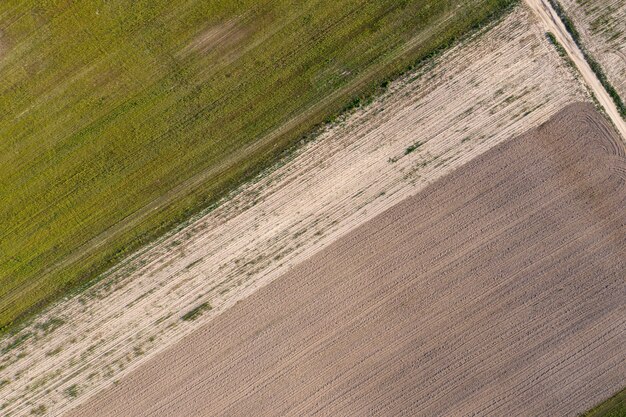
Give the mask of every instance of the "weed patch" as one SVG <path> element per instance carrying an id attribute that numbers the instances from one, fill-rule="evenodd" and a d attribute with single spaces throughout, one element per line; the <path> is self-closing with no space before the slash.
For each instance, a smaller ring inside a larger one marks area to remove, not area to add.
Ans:
<path id="1" fill-rule="evenodd" d="M 45 415 L 45 414 L 47 410 L 45 406 L 43 405 L 39 405 L 39 406 L 32 409 L 31 408 L 30 414 L 38 416 Z"/>
<path id="2" fill-rule="evenodd" d="M 65 393 L 68 398 L 75 398 L 77 397 L 79 393 L 77 384 L 74 384 L 64 390 Z"/>
<path id="3" fill-rule="evenodd" d="M 405 149 L 404 154 L 405 155 L 407 155 L 413 152 L 421 146 L 422 146 L 423 143 L 419 142 L 416 142 Z"/>
<path id="4" fill-rule="evenodd" d="M 196 307 L 183 315 L 181 318 L 184 321 L 189 321 L 194 320 L 200 316 L 203 313 L 212 309 L 211 305 L 207 302 L 205 302 Z"/>

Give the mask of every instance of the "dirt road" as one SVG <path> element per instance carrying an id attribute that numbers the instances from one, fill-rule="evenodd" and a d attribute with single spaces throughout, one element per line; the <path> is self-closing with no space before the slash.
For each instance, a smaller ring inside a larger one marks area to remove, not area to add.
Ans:
<path id="1" fill-rule="evenodd" d="M 546 30 L 552 32 L 564 48 L 580 72 L 585 82 L 595 95 L 597 99 L 608 115 L 622 136 L 622 140 L 626 143 L 626 123 L 620 114 L 612 99 L 602 85 L 585 59 L 582 53 L 566 29 L 563 23 L 547 0 L 525 0 L 526 2 L 539 18 Z"/>
<path id="2" fill-rule="evenodd" d="M 623 144 L 605 120 L 590 104 L 569 106 L 548 122 L 522 137 L 504 143 L 360 227 L 229 310 L 74 411 L 70 416 L 297 415 L 577 415 L 626 383 L 626 308 L 624 304 L 626 256 L 626 210 L 626 157 Z"/>
<path id="3" fill-rule="evenodd" d="M 591 1 L 569 0 L 558 0 L 563 8 L 573 22 L 586 49 L 601 66 L 609 80 L 622 99 L 626 98 L 626 0 L 597 0 Z"/>

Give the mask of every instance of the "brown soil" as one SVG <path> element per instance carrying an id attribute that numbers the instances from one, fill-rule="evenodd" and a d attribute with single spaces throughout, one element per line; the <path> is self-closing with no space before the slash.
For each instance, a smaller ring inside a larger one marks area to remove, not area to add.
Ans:
<path id="1" fill-rule="evenodd" d="M 269 415 L 569 415 L 581 412 L 626 383 L 626 281 L 626 158 L 623 145 L 606 121 L 589 104 L 570 105 L 540 127 L 498 146 L 353 231 L 148 362 L 70 414 L 78 416 Z"/>

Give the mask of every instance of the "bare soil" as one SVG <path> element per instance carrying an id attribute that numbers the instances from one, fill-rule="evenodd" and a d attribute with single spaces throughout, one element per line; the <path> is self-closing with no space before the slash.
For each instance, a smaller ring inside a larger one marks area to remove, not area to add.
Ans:
<path id="1" fill-rule="evenodd" d="M 522 136 L 498 146 L 443 179 L 358 228 L 153 359 L 69 415 L 73 416 L 294 415 L 576 415 L 626 384 L 626 280 L 626 152 L 614 129 L 589 105 L 569 105 L 548 122 Z"/>
<path id="2" fill-rule="evenodd" d="M 44 406 L 48 415 L 58 415 L 115 382 L 160 351 L 209 322 L 251 294 L 360 225 L 505 140 L 513 138 L 548 119 L 569 103 L 588 99 L 587 91 L 545 38 L 544 30 L 526 8 L 519 8 L 501 22 L 393 84 L 384 96 L 333 125 L 283 162 L 184 227 L 133 256 L 113 270 L 94 287 L 49 309 L 35 322 L 11 338 L 0 340 L 0 415 L 25 415 Z M 206 302 L 213 306 L 190 320 L 181 319 Z"/>

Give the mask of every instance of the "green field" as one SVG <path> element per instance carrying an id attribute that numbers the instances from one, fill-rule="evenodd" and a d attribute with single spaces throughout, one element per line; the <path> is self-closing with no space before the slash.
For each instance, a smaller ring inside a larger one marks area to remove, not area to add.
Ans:
<path id="1" fill-rule="evenodd" d="M 455 42 L 458 38 L 498 16 L 516 0 L 349 0 L 337 1 L 181 0 L 176 2 L 109 0 L 5 0 L 0 3 L 0 329 L 5 331 L 52 300 L 95 276 L 129 253 L 205 207 L 274 160 L 279 153 L 360 96 L 375 93 L 383 81 Z"/>
<path id="2" fill-rule="evenodd" d="M 583 417 L 626 417 L 626 387 L 613 396 L 591 410 L 581 415 Z"/>

